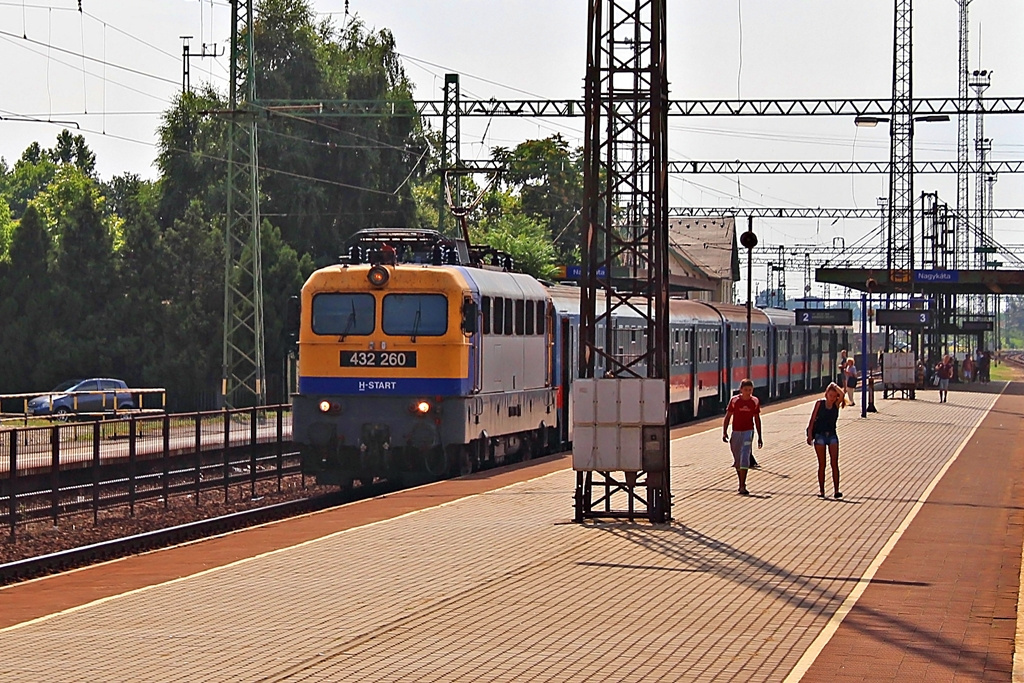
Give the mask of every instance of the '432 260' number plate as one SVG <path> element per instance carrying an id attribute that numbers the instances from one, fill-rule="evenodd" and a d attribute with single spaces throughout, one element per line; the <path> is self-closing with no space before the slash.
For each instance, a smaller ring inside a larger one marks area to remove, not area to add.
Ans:
<path id="1" fill-rule="evenodd" d="M 416 351 L 340 351 L 340 366 L 345 367 L 416 367 Z"/>

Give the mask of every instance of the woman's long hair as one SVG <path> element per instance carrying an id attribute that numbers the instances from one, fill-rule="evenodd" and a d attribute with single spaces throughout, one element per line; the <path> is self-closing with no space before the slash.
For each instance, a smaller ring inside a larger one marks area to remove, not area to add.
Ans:
<path id="1" fill-rule="evenodd" d="M 828 392 L 831 390 L 835 390 L 839 397 L 837 402 L 840 408 L 847 406 L 845 393 L 836 382 L 832 382 L 825 388 L 824 398 L 827 406 L 828 404 Z"/>

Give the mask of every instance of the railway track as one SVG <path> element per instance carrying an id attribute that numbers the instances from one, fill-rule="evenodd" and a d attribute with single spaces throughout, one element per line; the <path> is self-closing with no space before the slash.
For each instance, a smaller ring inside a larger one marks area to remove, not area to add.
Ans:
<path id="1" fill-rule="evenodd" d="M 1024 350 L 1004 350 L 1002 353 L 1002 360 L 1005 362 L 1011 363 L 1020 368 L 1024 368 Z"/>

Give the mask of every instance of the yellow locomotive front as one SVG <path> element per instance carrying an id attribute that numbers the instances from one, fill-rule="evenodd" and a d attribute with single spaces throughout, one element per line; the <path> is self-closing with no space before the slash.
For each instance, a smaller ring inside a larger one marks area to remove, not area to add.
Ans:
<path id="1" fill-rule="evenodd" d="M 401 265 L 337 265 L 315 271 L 303 286 L 299 341 L 298 392 L 293 398 L 293 439 L 301 447 L 304 471 L 317 477 L 318 482 L 348 487 L 355 478 L 367 483 L 374 477 L 395 477 L 409 472 L 442 477 L 454 466 L 444 445 L 465 442 L 464 425 L 458 398 L 470 395 L 473 385 L 473 342 L 477 313 L 468 282 L 459 266 Z"/>

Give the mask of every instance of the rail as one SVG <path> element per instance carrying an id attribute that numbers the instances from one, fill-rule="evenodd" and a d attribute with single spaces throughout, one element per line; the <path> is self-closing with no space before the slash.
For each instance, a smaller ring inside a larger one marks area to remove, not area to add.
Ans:
<path id="1" fill-rule="evenodd" d="M 166 508 L 171 495 L 191 494 L 199 506 L 202 492 L 221 488 L 227 503 L 231 487 L 249 482 L 251 494 L 255 497 L 257 481 L 276 478 L 279 491 L 284 476 L 300 472 L 300 465 L 291 443 L 290 405 L 278 405 L 185 414 L 131 415 L 114 420 L 7 429 L 0 430 L 0 520 L 14 539 L 18 526 L 48 518 L 57 526 L 61 517 L 91 510 L 95 524 L 101 509 L 127 505 L 133 516 L 137 502 L 161 499 Z"/>

